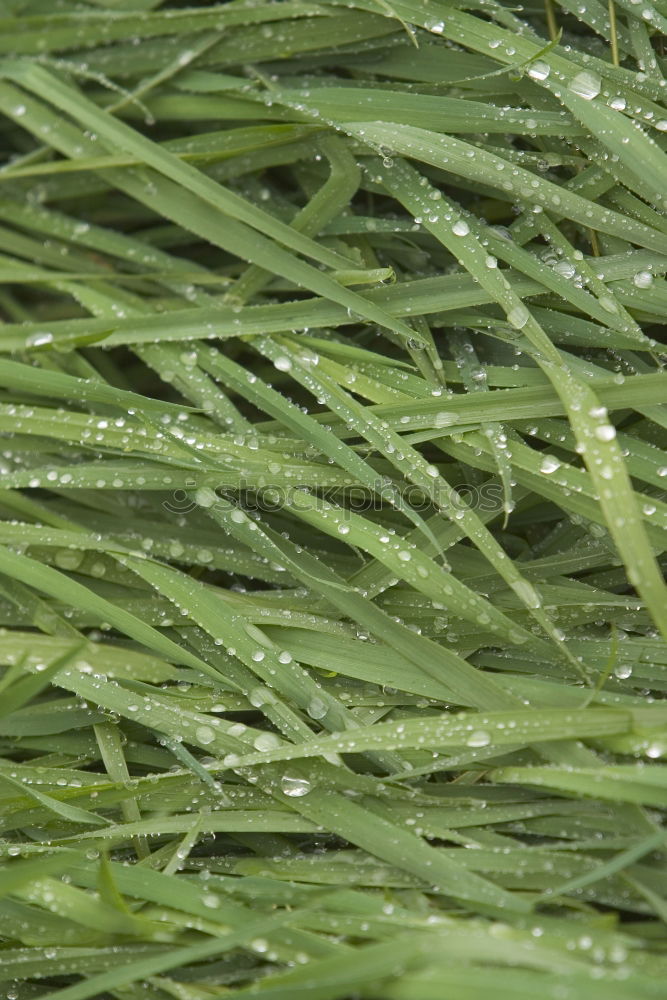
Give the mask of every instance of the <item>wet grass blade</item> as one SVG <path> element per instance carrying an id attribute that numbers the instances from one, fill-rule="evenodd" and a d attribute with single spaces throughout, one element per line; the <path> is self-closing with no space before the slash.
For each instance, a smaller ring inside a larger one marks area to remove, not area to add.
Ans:
<path id="1" fill-rule="evenodd" d="M 667 453 L 663 329 L 667 303 L 663 5 L 654 1 L 456 8 L 439 0 L 264 0 L 184 5 L 176 0 L 7 0 L 0 15 L 0 426 L 3 485 L 0 494 L 0 975 L 8 997 L 204 1000 L 214 996 L 343 1000 L 357 994 L 396 1000 L 534 1000 L 563 982 L 571 1000 L 659 1000 L 667 978 L 665 853 Z"/>

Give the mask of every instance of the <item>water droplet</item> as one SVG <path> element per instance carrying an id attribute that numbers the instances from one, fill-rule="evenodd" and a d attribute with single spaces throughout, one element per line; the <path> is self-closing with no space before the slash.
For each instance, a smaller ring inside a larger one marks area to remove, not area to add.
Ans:
<path id="1" fill-rule="evenodd" d="M 541 607 L 541 598 L 532 584 L 525 580 L 519 580 L 511 583 L 511 587 L 524 604 L 528 607 L 534 609 Z"/>
<path id="2" fill-rule="evenodd" d="M 67 570 L 76 570 L 81 564 L 83 560 L 83 553 L 76 550 L 65 550 L 57 551 L 54 557 L 54 562 L 59 568 Z"/>
<path id="3" fill-rule="evenodd" d="M 572 92 L 587 100 L 591 100 L 598 96 L 601 90 L 602 84 L 600 77 L 596 74 L 588 71 L 582 71 L 575 76 L 570 83 L 569 88 Z"/>
<path id="4" fill-rule="evenodd" d="M 207 893 L 202 896 L 201 901 L 206 908 L 212 909 L 216 909 L 220 907 L 220 897 L 213 893 Z"/>
<path id="5" fill-rule="evenodd" d="M 607 312 L 614 313 L 618 313 L 618 306 L 615 300 L 612 296 L 602 295 L 599 299 L 600 304 Z"/>
<path id="6" fill-rule="evenodd" d="M 491 740 L 490 734 L 484 730 L 475 730 L 470 734 L 466 740 L 466 745 L 473 748 L 478 748 L 487 746 L 490 744 Z"/>
<path id="7" fill-rule="evenodd" d="M 620 679 L 625 679 L 629 678 L 632 674 L 633 669 L 631 664 L 625 663 L 620 663 L 615 667 L 613 672 L 616 677 Z"/>
<path id="8" fill-rule="evenodd" d="M 540 472 L 544 474 L 551 474 L 559 468 L 561 463 L 555 458 L 549 455 L 545 455 L 540 466 Z"/>
<path id="9" fill-rule="evenodd" d="M 280 788 L 283 794 L 289 797 L 302 797 L 306 795 L 311 791 L 312 787 L 311 783 L 306 778 L 285 774 L 280 780 Z"/>
<path id="10" fill-rule="evenodd" d="M 534 80 L 541 81 L 546 80 L 550 73 L 550 67 L 547 63 L 540 60 L 537 60 L 530 65 L 527 72 L 529 77 Z"/>
<path id="11" fill-rule="evenodd" d="M 207 745 L 213 742 L 215 738 L 215 731 L 209 726 L 204 725 L 197 727 L 195 734 L 197 741 L 203 745 Z"/>
<path id="12" fill-rule="evenodd" d="M 53 342 L 53 333 L 46 331 L 37 331 L 27 336 L 25 342 L 25 348 L 34 348 L 47 345 Z"/>
<path id="13" fill-rule="evenodd" d="M 507 315 L 509 323 L 516 329 L 522 329 L 528 321 L 530 317 L 529 311 L 522 303 L 512 308 Z"/>
<path id="14" fill-rule="evenodd" d="M 325 717 L 328 711 L 328 706 L 323 700 L 317 697 L 313 697 L 310 701 L 307 707 L 307 712 L 310 718 L 315 720 L 319 720 Z"/>
<path id="15" fill-rule="evenodd" d="M 196 503 L 203 508 L 211 508 L 216 502 L 217 498 L 214 490 L 204 486 L 196 491 L 195 496 Z"/>
<path id="16" fill-rule="evenodd" d="M 649 288 L 653 283 L 654 279 L 652 274 L 648 271 L 643 270 L 636 273 L 633 278 L 634 285 L 639 288 Z"/>
<path id="17" fill-rule="evenodd" d="M 268 732 L 262 732 L 253 740 L 253 745 L 255 749 L 261 752 L 268 752 L 277 749 L 281 746 L 281 741 L 275 734 Z"/>
<path id="18" fill-rule="evenodd" d="M 469 226 L 465 220 L 459 219 L 454 223 L 452 227 L 452 231 L 455 235 L 463 237 L 469 234 L 470 230 Z"/>
<path id="19" fill-rule="evenodd" d="M 270 704 L 275 702 L 275 697 L 270 689 L 264 686 L 257 686 L 249 692 L 248 697 L 251 705 L 258 708 L 265 704 Z"/>
<path id="20" fill-rule="evenodd" d="M 436 414 L 434 420 L 434 427 L 439 428 L 449 426 L 458 422 L 460 418 L 458 413 L 442 411 Z"/>
<path id="21" fill-rule="evenodd" d="M 553 271 L 558 274 L 568 279 L 572 278 L 576 273 L 575 265 L 570 260 L 562 260 L 556 262 L 553 266 Z"/>

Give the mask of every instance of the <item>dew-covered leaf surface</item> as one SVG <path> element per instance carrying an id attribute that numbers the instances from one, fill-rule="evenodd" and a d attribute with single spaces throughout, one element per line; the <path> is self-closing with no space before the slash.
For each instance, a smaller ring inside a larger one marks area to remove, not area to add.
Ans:
<path id="1" fill-rule="evenodd" d="M 664 1000 L 667 977 L 667 587 L 667 383 L 663 374 L 667 291 L 667 2 L 541 0 L 520 6 L 483 0 L 229 0 L 0 0 L 0 981 L 6 1000 L 211 1000 L 230 996 L 299 1000 Z"/>

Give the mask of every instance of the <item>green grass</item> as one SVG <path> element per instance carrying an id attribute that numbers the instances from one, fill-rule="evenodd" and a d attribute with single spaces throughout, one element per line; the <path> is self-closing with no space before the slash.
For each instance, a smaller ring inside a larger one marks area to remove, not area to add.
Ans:
<path id="1" fill-rule="evenodd" d="M 663 346 L 667 303 L 667 0 L 448 4 L 438 0 L 296 0 L 185 4 L 163 0 L 0 0 L 0 435 L 0 987 L 9 1000 L 204 1000 L 232 996 L 288 1000 L 663 1000 L 667 978 L 667 587 L 667 425 Z"/>

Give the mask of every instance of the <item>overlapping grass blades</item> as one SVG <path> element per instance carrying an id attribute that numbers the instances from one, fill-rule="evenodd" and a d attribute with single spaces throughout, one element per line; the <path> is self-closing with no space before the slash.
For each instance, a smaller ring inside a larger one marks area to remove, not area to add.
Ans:
<path id="1" fill-rule="evenodd" d="M 395 0 L 187 3 L 165 0 L 6 0 L 0 12 L 0 213 L 0 430 L 3 440 L 0 534 L 0 981 L 9 998 L 155 1000 L 253 996 L 284 1000 L 426 1000 L 563 996 L 576 1000 L 657 1000 L 665 995 L 666 963 L 667 656 L 664 325 L 667 308 L 665 1 L 512 6 Z"/>

